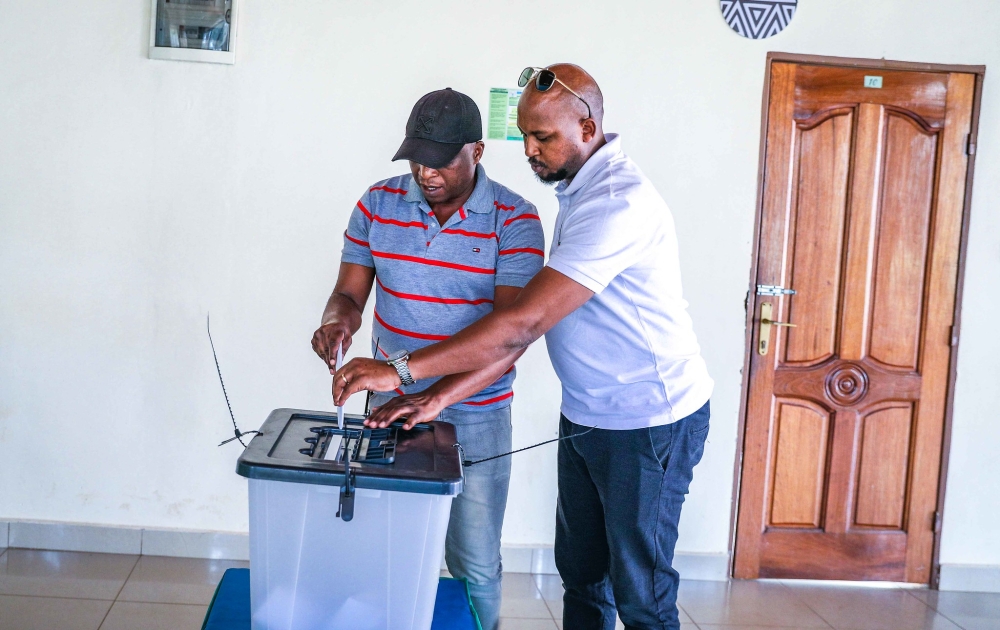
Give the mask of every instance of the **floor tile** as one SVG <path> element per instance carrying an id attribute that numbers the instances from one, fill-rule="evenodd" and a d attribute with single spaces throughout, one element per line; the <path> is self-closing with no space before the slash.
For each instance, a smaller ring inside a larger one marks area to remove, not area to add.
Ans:
<path id="1" fill-rule="evenodd" d="M 908 593 L 924 602 L 949 619 L 966 630 L 994 630 L 1000 627 L 1000 593 L 943 592 L 930 590 L 908 591 Z"/>
<path id="2" fill-rule="evenodd" d="M 142 556 L 118 597 L 118 601 L 203 605 L 210 604 L 216 588 L 226 570 L 230 568 L 247 568 L 250 563 L 238 561 L 214 560 L 150 556 Z"/>
<path id="3" fill-rule="evenodd" d="M 520 598 L 542 599 L 542 595 L 536 583 L 534 575 L 521 573 L 508 573 L 503 575 L 502 588 L 504 596 L 510 596 Z"/>
<path id="4" fill-rule="evenodd" d="M 560 598 L 560 600 L 544 600 L 547 606 L 552 617 L 557 620 L 561 620 L 563 616 L 563 602 Z"/>
<path id="5" fill-rule="evenodd" d="M 511 618 L 503 617 L 500 619 L 499 630 L 556 630 L 560 627 L 551 619 L 533 619 Z"/>
<path id="6" fill-rule="evenodd" d="M 900 589 L 881 589 L 830 585 L 822 586 L 790 584 L 791 591 L 837 630 L 959 630 L 959 626 L 952 623 L 915 597 Z"/>
<path id="7" fill-rule="evenodd" d="M 106 614 L 112 605 L 112 601 L 0 595 L 0 627 L 13 630 L 98 630 Z"/>
<path id="8" fill-rule="evenodd" d="M 554 619 L 558 621 L 562 620 L 563 608 L 563 595 L 564 591 L 561 580 L 558 576 L 546 575 L 534 575 L 535 584 L 546 603 Z M 689 615 L 679 606 L 678 611 L 679 619 L 682 624 L 689 624 L 693 626 L 693 622 Z M 618 627 L 623 627 L 620 622 Z"/>
<path id="9" fill-rule="evenodd" d="M 96 553 L 11 549 L 0 558 L 0 594 L 114 600 L 138 560 L 138 556 Z"/>
<path id="10" fill-rule="evenodd" d="M 775 627 L 812 628 L 830 628 L 827 623 L 791 592 L 789 588 L 782 583 L 735 580 L 728 582 L 702 581 L 681 581 L 677 603 L 697 625 L 759 625 Z"/>
<path id="11" fill-rule="evenodd" d="M 544 599 L 555 601 L 562 601 L 564 591 L 561 578 L 555 575 L 533 575 L 536 586 Z"/>
<path id="12" fill-rule="evenodd" d="M 693 620 L 682 607 L 678 606 L 678 611 L 679 619 L 682 624 L 687 623 L 694 623 Z"/>
<path id="13" fill-rule="evenodd" d="M 207 606 L 152 603 L 120 602 L 114 603 L 104 622 L 99 630 L 200 630 L 207 610 Z"/>
<path id="14" fill-rule="evenodd" d="M 547 619 L 551 621 L 553 617 L 546 603 L 537 587 L 533 575 L 509 573 L 504 575 L 502 588 L 501 617 L 512 619 Z"/>
<path id="15" fill-rule="evenodd" d="M 681 623 L 680 630 L 699 630 L 699 626 L 698 626 L 691 622 L 686 623 Z M 556 625 L 559 630 L 563 630 L 561 620 L 556 620 Z M 623 629 L 624 627 L 620 621 L 616 624 L 616 630 Z"/>

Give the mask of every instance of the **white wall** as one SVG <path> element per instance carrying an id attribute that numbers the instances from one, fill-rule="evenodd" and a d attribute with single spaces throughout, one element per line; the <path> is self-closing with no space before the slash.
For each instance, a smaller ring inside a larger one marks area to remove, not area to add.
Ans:
<path id="1" fill-rule="evenodd" d="M 232 472 L 239 447 L 214 445 L 231 434 L 203 326 L 209 310 L 235 412 L 245 429 L 255 427 L 277 406 L 329 409 L 329 377 L 307 343 L 335 277 L 343 227 L 364 186 L 402 170 L 390 162 L 413 101 L 428 90 L 451 86 L 473 96 L 485 113 L 489 87 L 513 86 L 521 67 L 564 61 L 579 62 L 600 81 L 606 96 L 609 130 L 622 132 L 625 148 L 654 181 L 676 214 L 687 297 L 716 384 L 710 440 L 683 515 L 679 551 L 726 552 L 744 337 L 744 301 L 751 255 L 764 58 L 768 50 L 1000 67 L 1000 5 L 993 1 L 855 0 L 804 2 L 787 32 L 760 43 L 737 37 L 722 21 L 716 0 L 437 3 L 245 0 L 235 67 L 147 60 L 148 2 L 0 0 L 0 428 L 0 517 L 238 531 L 247 529 L 245 483 Z M 1000 106 L 995 80 L 988 77 L 983 105 L 943 552 L 943 562 L 999 564 L 1000 424 L 995 421 L 1000 377 L 1000 214 L 994 193 L 1000 185 Z M 517 455 L 505 533 L 506 544 L 546 544 L 553 536 L 555 447 Z M 516 446 L 555 435 L 559 389 L 540 343 L 523 360 L 514 403 Z M 490 175 L 537 202 L 549 233 L 556 209 L 551 191 L 533 181 L 517 143 L 489 141 L 484 160 Z"/>

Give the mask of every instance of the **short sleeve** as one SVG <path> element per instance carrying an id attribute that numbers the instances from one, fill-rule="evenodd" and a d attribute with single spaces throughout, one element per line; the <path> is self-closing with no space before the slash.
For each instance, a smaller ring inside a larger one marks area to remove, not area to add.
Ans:
<path id="1" fill-rule="evenodd" d="M 369 243 L 369 231 L 372 219 L 370 192 L 366 191 L 354 208 L 344 235 L 344 246 L 342 252 L 341 262 L 357 264 L 368 267 L 375 267 Z"/>
<path id="2" fill-rule="evenodd" d="M 505 216 L 499 231 L 499 247 L 495 281 L 495 285 L 504 286 L 524 287 L 544 266 L 544 234 L 537 211 L 532 204 L 522 201 L 509 216 Z"/>
<path id="3" fill-rule="evenodd" d="M 643 226 L 639 209 L 633 207 L 625 197 L 606 197 L 577 206 L 557 229 L 555 237 L 558 241 L 550 257 L 548 266 L 586 287 L 595 293 L 600 293 L 621 273 L 641 260 L 656 226 L 650 225 Z"/>

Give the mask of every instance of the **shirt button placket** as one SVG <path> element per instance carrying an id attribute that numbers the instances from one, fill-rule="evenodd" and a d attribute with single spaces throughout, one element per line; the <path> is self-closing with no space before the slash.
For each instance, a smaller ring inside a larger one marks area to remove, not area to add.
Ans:
<path id="1" fill-rule="evenodd" d="M 429 249 L 440 228 L 435 217 L 432 213 L 429 212 L 423 215 L 423 218 L 425 226 L 425 236 L 426 248 Z"/>

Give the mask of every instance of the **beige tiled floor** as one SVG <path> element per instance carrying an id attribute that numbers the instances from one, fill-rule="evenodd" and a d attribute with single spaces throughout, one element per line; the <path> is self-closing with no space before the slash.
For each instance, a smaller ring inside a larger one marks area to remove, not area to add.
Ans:
<path id="1" fill-rule="evenodd" d="M 226 569 L 247 563 L 123 555 L 0 549 L 0 630 L 199 630 L 215 586 Z M 957 593 L 771 581 L 722 583 L 683 581 L 678 600 L 683 630 L 760 630 L 777 628 L 855 630 L 975 630 L 1000 629 L 1000 594 Z M 561 627 L 562 589 L 558 577 L 507 574 L 504 581 L 501 630 L 556 630 Z"/>

